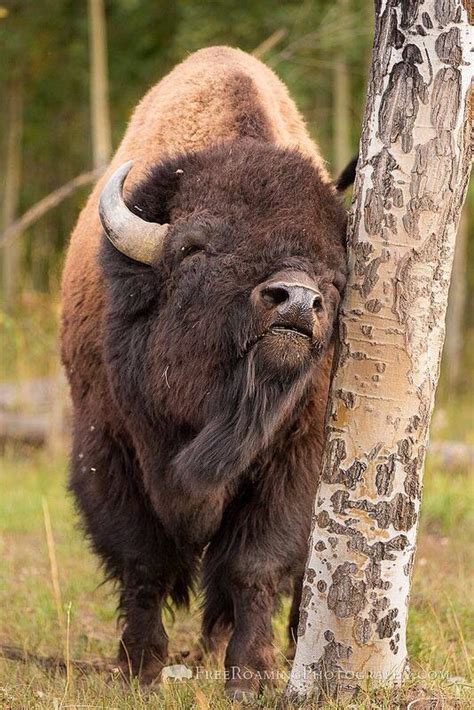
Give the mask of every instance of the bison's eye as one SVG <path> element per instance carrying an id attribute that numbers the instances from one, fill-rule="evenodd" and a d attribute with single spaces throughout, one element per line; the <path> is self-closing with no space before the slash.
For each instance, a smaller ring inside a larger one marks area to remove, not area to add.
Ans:
<path id="1" fill-rule="evenodd" d="M 175 252 L 176 258 L 179 262 L 200 252 L 206 251 L 208 246 L 208 240 L 205 234 L 197 230 L 189 230 L 179 236 L 174 248 L 175 248 Z"/>
<path id="2" fill-rule="evenodd" d="M 180 249 L 179 252 L 181 259 L 184 259 L 204 250 L 204 246 L 199 244 L 194 243 L 194 244 L 183 245 Z"/>

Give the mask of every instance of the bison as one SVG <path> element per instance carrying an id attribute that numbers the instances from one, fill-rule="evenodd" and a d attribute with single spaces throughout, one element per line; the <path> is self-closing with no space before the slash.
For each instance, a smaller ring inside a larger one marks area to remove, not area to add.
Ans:
<path id="1" fill-rule="evenodd" d="M 226 643 L 227 695 L 239 699 L 258 692 L 273 666 L 271 617 L 282 591 L 292 585 L 293 599 L 289 622 L 290 648 L 295 641 L 312 506 L 318 482 L 336 314 L 346 278 L 345 234 L 346 214 L 342 198 L 285 87 L 270 69 L 242 51 L 217 46 L 194 53 L 154 87 L 138 105 L 108 171 L 94 189 L 73 232 L 63 275 L 62 356 L 71 390 L 75 417 L 69 483 L 91 544 L 120 590 L 119 610 L 124 626 L 119 652 L 120 665 L 146 682 L 158 679 L 167 658 L 168 638 L 161 618 L 164 604 L 186 605 L 199 578 L 203 598 L 202 645 L 210 652 Z"/>

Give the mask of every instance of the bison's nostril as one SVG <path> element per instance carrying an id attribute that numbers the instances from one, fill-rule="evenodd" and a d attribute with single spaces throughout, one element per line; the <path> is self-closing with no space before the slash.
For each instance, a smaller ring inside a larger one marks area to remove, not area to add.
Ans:
<path id="1" fill-rule="evenodd" d="M 312 308 L 317 312 L 321 311 L 323 304 L 322 297 L 321 295 L 317 295 L 314 299 L 312 304 Z"/>
<path id="2" fill-rule="evenodd" d="M 261 292 L 261 297 L 264 302 L 270 306 L 277 306 L 285 302 L 289 299 L 289 295 L 288 291 L 284 288 L 279 286 L 271 286 L 264 288 Z"/>

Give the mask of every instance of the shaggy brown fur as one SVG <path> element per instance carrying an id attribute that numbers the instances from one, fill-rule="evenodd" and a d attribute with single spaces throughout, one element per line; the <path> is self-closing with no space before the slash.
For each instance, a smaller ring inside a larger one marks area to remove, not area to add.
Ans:
<path id="1" fill-rule="evenodd" d="M 271 617 L 280 590 L 295 579 L 295 595 L 290 622 L 290 637 L 294 637 L 310 519 L 322 449 L 334 319 L 345 278 L 345 210 L 286 90 L 274 74 L 257 60 L 239 51 L 220 47 L 196 52 L 154 87 L 138 106 L 105 178 L 96 186 L 73 232 L 63 278 L 62 352 L 74 403 L 74 442 L 71 465 L 71 485 L 93 546 L 121 587 L 120 607 L 125 623 L 120 659 L 146 681 L 158 676 L 167 654 L 167 638 L 161 619 L 161 608 L 167 597 L 185 604 L 203 552 L 204 642 L 211 649 L 223 632 L 231 632 L 225 666 L 251 669 L 250 677 L 239 674 L 227 682 L 230 694 L 259 689 L 259 674 L 272 668 Z M 161 260 L 149 266 L 132 261 L 115 250 L 102 235 L 97 208 L 101 188 L 109 173 L 128 158 L 135 161 L 125 192 L 129 207 L 146 220 L 171 223 Z M 309 308 L 298 300 L 293 310 L 279 306 L 279 284 L 289 282 L 298 294 L 320 293 Z"/>

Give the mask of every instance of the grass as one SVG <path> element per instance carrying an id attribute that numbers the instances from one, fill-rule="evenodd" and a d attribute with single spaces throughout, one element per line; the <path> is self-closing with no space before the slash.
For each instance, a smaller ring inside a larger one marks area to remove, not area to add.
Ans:
<path id="1" fill-rule="evenodd" d="M 31 653 L 77 659 L 114 656 L 118 635 L 115 620 L 115 599 L 111 585 L 101 585 L 101 574 L 81 535 L 71 501 L 64 488 L 66 462 L 63 457 L 51 462 L 44 451 L 20 456 L 16 452 L 6 451 L 1 461 L 0 542 L 0 642 L 18 646 Z M 469 485 L 469 472 L 445 473 L 429 462 L 427 467 L 419 546 L 413 584 L 408 637 L 413 676 L 394 699 L 393 692 L 368 696 L 354 707 L 393 707 L 404 704 L 408 698 L 437 697 L 442 704 L 437 707 L 467 707 L 472 680 L 469 659 L 471 641 L 474 637 L 474 621 L 468 590 L 472 589 L 473 561 L 468 542 L 474 534 L 474 491 Z M 0 659 L 0 707 L 5 708 L 140 708 L 151 707 L 184 709 L 230 707 L 222 693 L 223 683 L 215 680 L 186 681 L 166 684 L 159 694 L 147 692 L 135 685 L 125 690 L 118 678 L 95 674 L 85 676 L 73 670 L 68 674 L 43 670 L 30 663 L 24 664 Z M 198 608 L 195 604 L 189 615 L 181 612 L 166 621 L 172 641 L 172 652 L 191 646 L 197 639 L 199 624 Z M 286 601 L 275 621 L 277 647 L 284 648 L 284 630 L 288 608 Z M 277 694 L 261 701 L 261 707 L 277 707 Z"/>
<path id="2" fill-rule="evenodd" d="M 66 659 L 92 659 L 114 656 L 118 638 L 113 587 L 102 583 L 102 575 L 79 530 L 72 503 L 65 490 L 66 457 L 50 458 L 44 451 L 5 451 L 0 461 L 0 641 L 43 656 L 58 655 Z M 470 472 L 464 468 L 444 470 L 438 461 L 427 459 L 418 553 L 416 560 L 409 617 L 408 642 L 413 673 L 400 690 L 377 690 L 362 697 L 352 708 L 405 708 L 410 701 L 417 700 L 411 710 L 473 707 L 471 664 L 474 634 L 474 616 L 470 597 L 473 584 L 474 494 Z M 146 691 L 135 685 L 125 688 L 117 677 L 94 673 L 86 676 L 69 666 L 68 673 L 41 669 L 34 662 L 22 663 L 0 659 L 0 708 L 7 710 L 73 708 L 135 709 L 140 708 L 219 710 L 231 707 L 223 695 L 223 681 L 205 679 L 163 684 L 161 691 Z M 21 380 L 57 373 L 56 307 L 50 299 L 26 295 L 15 315 L 0 314 L 0 338 L 5 347 L 2 357 L 2 379 Z M 436 407 L 432 428 L 433 438 L 474 443 L 472 403 L 467 395 L 455 398 L 447 396 L 441 383 L 443 402 Z M 181 612 L 165 621 L 171 640 L 171 652 L 193 647 L 199 632 L 199 606 L 195 602 L 189 615 Z M 275 619 L 276 648 L 284 649 L 288 600 Z M 258 707 L 277 708 L 281 691 L 259 700 Z M 285 672 L 284 658 L 280 653 L 281 670 Z M 474 372 L 474 361 L 465 369 Z"/>

